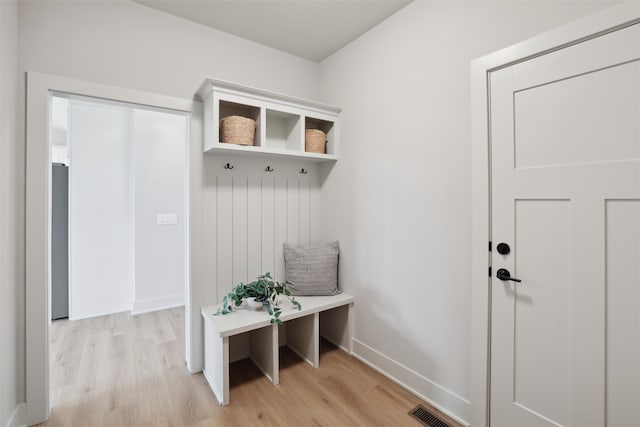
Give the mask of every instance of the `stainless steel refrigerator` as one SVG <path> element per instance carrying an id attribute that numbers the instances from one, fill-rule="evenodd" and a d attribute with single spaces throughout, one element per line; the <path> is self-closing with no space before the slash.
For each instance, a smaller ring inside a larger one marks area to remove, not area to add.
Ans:
<path id="1" fill-rule="evenodd" d="M 52 287 L 51 304 L 51 312 L 52 320 L 68 318 L 69 307 L 68 304 L 69 297 L 68 282 L 69 275 L 68 268 L 68 167 L 62 164 L 53 163 L 52 168 L 52 197 L 51 272 Z"/>

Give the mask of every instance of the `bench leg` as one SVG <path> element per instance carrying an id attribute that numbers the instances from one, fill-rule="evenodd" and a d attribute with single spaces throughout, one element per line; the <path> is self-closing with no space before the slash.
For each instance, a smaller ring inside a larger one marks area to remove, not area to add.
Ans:
<path id="1" fill-rule="evenodd" d="M 229 337 L 222 338 L 217 335 L 211 326 L 209 322 L 205 321 L 205 357 L 203 373 L 208 383 L 220 405 L 224 406 L 229 404 Z"/>

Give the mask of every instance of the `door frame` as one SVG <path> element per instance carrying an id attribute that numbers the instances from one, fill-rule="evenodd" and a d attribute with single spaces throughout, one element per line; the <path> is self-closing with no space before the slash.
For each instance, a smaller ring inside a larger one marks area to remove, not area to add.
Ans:
<path id="1" fill-rule="evenodd" d="M 49 364 L 50 290 L 50 247 L 51 235 L 50 224 L 51 204 L 50 183 L 51 179 L 49 130 L 50 122 L 50 97 L 56 92 L 172 110 L 187 114 L 189 120 L 186 152 L 185 185 L 185 343 L 187 366 L 191 372 L 197 371 L 203 356 L 198 356 L 200 328 L 192 319 L 199 319 L 191 311 L 199 312 L 198 300 L 200 293 L 192 284 L 193 275 L 198 276 L 198 270 L 194 270 L 191 254 L 200 242 L 199 238 L 193 239 L 193 230 L 200 225 L 197 211 L 200 201 L 200 193 L 193 187 L 194 177 L 201 169 L 198 153 L 202 153 L 202 103 L 195 101 L 35 72 L 27 72 L 26 115 L 26 193 L 25 208 L 25 318 L 26 416 L 27 426 L 46 421 L 50 415 Z"/>
<path id="2" fill-rule="evenodd" d="M 472 286 L 471 364 L 470 369 L 471 424 L 475 427 L 490 427 L 490 398 L 491 378 L 490 374 L 491 350 L 491 278 L 488 274 L 491 261 L 488 243 L 491 239 L 491 168 L 490 159 L 491 149 L 490 126 L 490 78 L 491 72 L 540 56 L 544 55 L 640 22 L 640 0 L 627 2 L 608 8 L 556 29 L 475 60 L 471 62 L 471 112 L 472 134 Z"/>

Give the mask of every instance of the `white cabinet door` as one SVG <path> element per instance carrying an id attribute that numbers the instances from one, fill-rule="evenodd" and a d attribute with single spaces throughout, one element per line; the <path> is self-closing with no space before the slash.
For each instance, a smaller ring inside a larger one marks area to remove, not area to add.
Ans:
<path id="1" fill-rule="evenodd" d="M 492 251 L 491 342 L 491 426 L 633 426 L 640 422 L 640 23 L 491 73 L 491 179 Z M 497 279 L 497 270 L 505 269 L 522 282 Z M 500 242 L 510 245 L 509 254 L 499 254 L 494 247 Z"/>

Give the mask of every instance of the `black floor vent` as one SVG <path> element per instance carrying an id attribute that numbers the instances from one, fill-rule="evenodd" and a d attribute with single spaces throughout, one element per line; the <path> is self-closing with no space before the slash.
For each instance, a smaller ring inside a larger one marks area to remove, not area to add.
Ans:
<path id="1" fill-rule="evenodd" d="M 442 420 L 431 412 L 421 405 L 419 405 L 409 412 L 409 416 L 410 415 L 422 424 L 428 427 L 451 427 L 450 425 Z"/>

